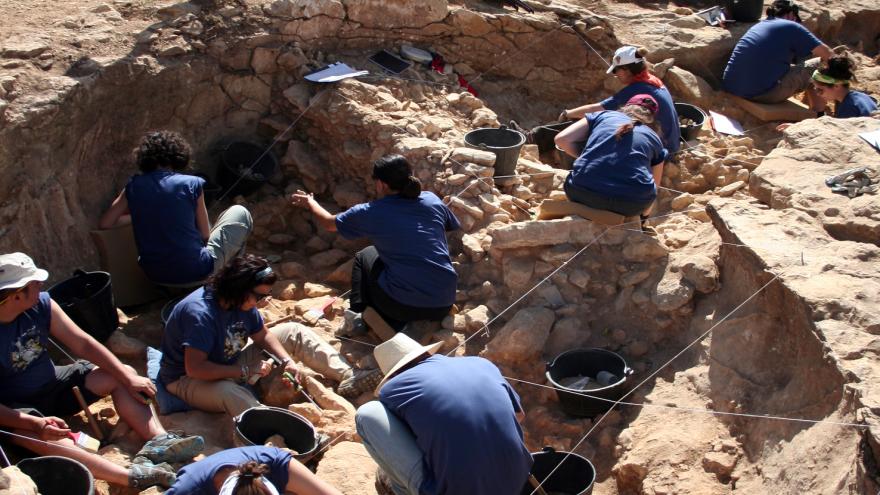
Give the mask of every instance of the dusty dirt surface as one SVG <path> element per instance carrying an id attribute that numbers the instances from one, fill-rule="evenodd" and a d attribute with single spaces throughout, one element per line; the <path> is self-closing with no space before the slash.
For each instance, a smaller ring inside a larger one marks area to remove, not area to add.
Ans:
<path id="1" fill-rule="evenodd" d="M 531 452 L 547 446 L 585 456 L 596 466 L 595 495 L 628 494 L 830 493 L 877 494 L 880 451 L 878 364 L 880 207 L 874 194 L 850 199 L 829 191 L 822 179 L 858 165 L 880 171 L 880 156 L 856 135 L 878 128 L 878 119 L 809 119 L 777 133 L 776 122 L 760 123 L 717 89 L 720 69 L 747 24 L 712 29 L 690 14 L 708 2 L 635 2 L 527 0 L 537 11 L 533 16 L 481 1 L 251 0 L 205 2 L 0 2 L 0 250 L 28 252 L 59 281 L 75 267 L 98 268 L 100 259 L 89 235 L 100 213 L 135 171 L 128 152 L 146 130 L 170 127 L 188 137 L 196 152 L 195 169 L 217 179 L 218 152 L 232 139 L 250 140 L 274 152 L 280 168 L 268 183 L 247 197 L 224 195 L 209 210 L 213 219 L 230 203 L 244 204 L 256 219 L 247 250 L 267 257 L 281 276 L 263 313 L 266 321 L 293 320 L 311 326 L 357 366 L 375 366 L 370 349 L 380 341 L 373 333 L 354 342 L 333 338 L 347 302 L 339 298 L 317 322 L 305 313 L 348 290 L 352 253 L 365 246 L 322 231 L 286 198 L 297 189 L 310 190 L 333 212 L 373 198 L 370 161 L 389 152 L 405 154 L 425 188 L 445 199 L 463 224 L 449 239 L 458 278 L 457 312 L 440 323 L 412 327 L 415 338 L 444 342 L 443 352 L 490 358 L 521 394 L 526 412 L 525 441 Z M 514 165 L 517 178 L 499 178 L 494 154 L 464 148 L 463 137 L 469 130 L 517 121 L 526 128 L 553 120 L 562 108 L 600 100 L 620 87 L 604 70 L 612 51 L 623 43 L 646 44 L 653 70 L 678 100 L 738 118 L 747 130 L 745 136 L 724 136 L 705 126 L 665 170 L 649 236 L 634 223 L 608 227 L 575 217 L 536 220 L 542 201 L 564 197 L 561 186 L 567 174 L 557 156 L 527 144 Z M 368 393 L 351 403 L 333 393 L 334 382 L 315 375 L 306 387 L 323 412 L 269 380 L 261 384 L 265 403 L 301 413 L 334 442 L 312 468 L 348 495 L 373 495 L 375 467 L 353 431 L 354 408 L 372 398 Z M 567 415 L 544 375 L 547 362 L 575 347 L 616 351 L 632 370 L 619 392 L 630 394 L 608 414 L 585 418 Z M 847 45 L 859 63 L 858 88 L 880 97 L 876 31 L 880 7 L 862 0 L 835 2 L 808 0 L 805 24 L 831 45 Z M 414 65 L 397 79 L 376 74 L 331 85 L 307 83 L 302 75 L 333 60 L 370 69 L 365 58 L 380 48 L 398 49 L 404 43 L 441 53 L 454 75 Z M 106 344 L 125 361 L 143 372 L 145 346 L 160 346 L 165 298 L 125 309 L 120 328 Z M 223 415 L 189 412 L 161 418 L 168 428 L 206 436 L 208 454 L 234 445 L 231 421 Z M 105 400 L 91 407 L 115 433 L 101 454 L 126 466 L 139 443 Z M 99 481 L 98 493 L 133 493 Z M 478 96 L 461 90 L 459 76 L 472 84 Z"/>

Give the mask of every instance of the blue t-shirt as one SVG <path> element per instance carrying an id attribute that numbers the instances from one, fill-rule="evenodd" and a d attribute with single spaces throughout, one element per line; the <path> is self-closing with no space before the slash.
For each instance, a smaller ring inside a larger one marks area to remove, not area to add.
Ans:
<path id="1" fill-rule="evenodd" d="M 722 84 L 724 90 L 740 97 L 749 98 L 761 95 L 773 89 L 782 78 L 790 69 L 791 64 L 806 58 L 822 42 L 798 22 L 782 19 L 770 18 L 753 25 L 737 43 L 723 73 Z"/>
<path id="2" fill-rule="evenodd" d="M 182 300 L 173 308 L 165 327 L 161 348 L 163 354 L 160 367 L 159 380 L 166 385 L 175 381 L 186 374 L 184 357 L 185 347 L 189 346 L 207 353 L 209 362 L 226 365 L 234 363 L 240 355 L 250 336 L 263 328 L 263 319 L 255 308 L 248 311 L 222 309 L 211 290 L 203 287 L 194 291 Z"/>
<path id="3" fill-rule="evenodd" d="M 651 168 L 666 160 L 668 154 L 656 133 L 646 125 L 635 125 L 633 131 L 625 134 L 618 140 L 615 136 L 617 129 L 631 120 L 627 115 L 616 111 L 603 111 L 586 115 L 589 128 L 589 134 L 585 147 L 573 164 L 572 169 L 566 180 L 569 185 L 607 197 L 632 202 L 645 202 L 653 200 L 656 196 L 656 189 Z"/>
<path id="4" fill-rule="evenodd" d="M 452 265 L 445 232 L 460 228 L 459 221 L 448 207 L 432 192 L 422 192 L 417 199 L 407 199 L 397 195 L 390 195 L 368 203 L 359 204 L 336 216 L 337 232 L 347 239 L 366 237 L 371 240 L 385 266 L 378 281 L 381 288 L 397 302 L 411 306 L 425 308 L 438 308 L 454 304 L 457 281 L 457 274 Z"/>
<path id="5" fill-rule="evenodd" d="M 157 170 L 133 176 L 124 189 L 132 219 L 132 224 L 139 255 L 139 264 L 153 282 L 179 284 L 204 280 L 213 271 L 214 261 L 196 225 L 196 213 L 197 201 L 203 190 L 204 179 L 167 170 Z"/>
<path id="6" fill-rule="evenodd" d="M 841 102 L 836 105 L 835 117 L 840 118 L 846 118 L 870 116 L 870 114 L 878 109 L 877 103 L 868 95 L 864 93 L 856 91 L 849 91 L 845 98 Z"/>
<path id="7" fill-rule="evenodd" d="M 426 470 L 420 493 L 426 495 L 513 495 L 521 492 L 530 471 L 532 459 L 523 442 L 523 434 L 514 413 L 522 410 L 518 395 L 489 360 L 477 357 L 450 357 L 434 355 L 389 380 L 380 390 L 379 399 L 382 404 L 410 427 L 423 454 Z"/>
<path id="8" fill-rule="evenodd" d="M 680 146 L 680 126 L 678 117 L 671 95 L 666 87 L 657 87 L 646 82 L 639 81 L 628 85 L 614 95 L 604 100 L 600 103 L 605 110 L 616 110 L 625 105 L 629 99 L 638 94 L 650 94 L 658 103 L 659 107 L 657 117 L 664 146 L 671 154 L 677 152 Z"/>
<path id="9" fill-rule="evenodd" d="M 232 466 L 236 467 L 248 461 L 255 461 L 261 464 L 266 464 L 270 470 L 266 477 L 275 487 L 279 493 L 284 493 L 289 480 L 289 464 L 293 458 L 290 452 L 272 447 L 256 446 L 251 446 L 224 450 L 181 468 L 177 473 L 177 480 L 172 487 L 165 491 L 165 495 L 217 495 L 213 482 L 214 476 L 223 468 Z"/>
<path id="10" fill-rule="evenodd" d="M 40 292 L 38 303 L 21 314 L 12 323 L 0 323 L 0 401 L 5 404 L 25 401 L 41 390 L 46 385 L 55 380 L 55 372 L 54 365 L 47 351 L 51 319 L 51 298 L 47 292 Z"/>

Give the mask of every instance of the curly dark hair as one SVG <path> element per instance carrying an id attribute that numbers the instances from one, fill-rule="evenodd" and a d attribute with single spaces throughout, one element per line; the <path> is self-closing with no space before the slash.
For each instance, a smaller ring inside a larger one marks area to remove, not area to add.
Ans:
<path id="1" fill-rule="evenodd" d="M 140 170 L 145 173 L 153 171 L 160 167 L 168 167 L 174 170 L 183 170 L 190 163 L 191 148 L 185 139 L 177 133 L 172 131 L 162 130 L 148 133 L 142 139 L 138 147 L 134 149 L 135 160 Z"/>
<path id="2" fill-rule="evenodd" d="M 209 279 L 208 283 L 218 298 L 232 308 L 239 308 L 247 299 L 255 287 L 262 285 L 273 285 L 278 279 L 277 275 L 272 270 L 268 261 L 264 258 L 250 254 L 246 254 L 234 258 L 223 268 Z"/>
<path id="3" fill-rule="evenodd" d="M 270 470 L 269 466 L 250 460 L 238 466 L 239 477 L 233 491 L 234 495 L 267 495 L 270 493 L 265 486 L 265 475 L 269 474 Z"/>
<path id="4" fill-rule="evenodd" d="M 856 64 L 850 57 L 844 54 L 831 57 L 827 62 L 827 66 L 817 69 L 821 74 L 843 81 L 855 80 L 855 72 Z M 849 85 L 847 82 L 845 85 Z"/>

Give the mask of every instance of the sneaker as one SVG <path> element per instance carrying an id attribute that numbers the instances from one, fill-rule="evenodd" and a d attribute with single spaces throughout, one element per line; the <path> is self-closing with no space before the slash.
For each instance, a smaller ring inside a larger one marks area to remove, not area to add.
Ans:
<path id="1" fill-rule="evenodd" d="M 344 320 L 342 326 L 334 332 L 336 337 L 352 337 L 364 335 L 368 332 L 367 326 L 363 319 L 361 314 L 348 309 L 344 310 Z"/>
<path id="2" fill-rule="evenodd" d="M 174 433 L 166 433 L 157 436 L 145 443 L 136 456 L 140 457 L 144 457 L 154 463 L 171 462 L 181 462 L 190 460 L 203 451 L 204 445 L 204 441 L 202 437 L 198 436 L 183 437 Z"/>
<path id="3" fill-rule="evenodd" d="M 362 394 L 369 391 L 372 392 L 376 388 L 383 377 L 382 371 L 376 368 L 365 370 L 361 369 L 357 370 L 350 369 L 344 376 L 337 389 L 337 393 L 344 398 L 351 400 L 358 397 Z"/>
<path id="4" fill-rule="evenodd" d="M 176 476 L 173 470 L 150 464 L 134 464 L 129 468 L 128 483 L 129 487 L 135 488 L 141 491 L 147 488 L 158 485 L 164 489 L 170 488 L 176 482 Z"/>

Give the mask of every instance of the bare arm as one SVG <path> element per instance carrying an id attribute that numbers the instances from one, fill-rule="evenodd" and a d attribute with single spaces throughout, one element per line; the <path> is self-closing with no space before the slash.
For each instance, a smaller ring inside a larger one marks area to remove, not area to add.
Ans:
<path id="1" fill-rule="evenodd" d="M 138 394 L 145 394 L 150 397 L 155 396 L 156 390 L 152 382 L 148 379 L 138 375 L 125 365 L 103 345 L 76 325 L 53 300 L 51 306 L 51 313 L 50 334 L 70 349 L 74 355 L 81 357 L 91 362 L 109 373 L 135 397 L 142 401 Z"/>
<path id="2" fill-rule="evenodd" d="M 313 473 L 298 461 L 293 458 L 289 463 L 288 467 L 289 473 L 289 481 L 285 488 L 285 493 L 294 493 L 302 495 L 344 495 L 340 491 L 333 487 Z"/>
<path id="3" fill-rule="evenodd" d="M 242 368 L 237 365 L 225 365 L 214 363 L 209 360 L 206 352 L 187 346 L 184 351 L 184 363 L 187 376 L 195 379 L 209 381 L 215 381 L 225 379 L 239 379 L 242 375 Z"/>
<path id="4" fill-rule="evenodd" d="M 114 200 L 109 208 L 104 212 L 99 220 L 99 229 L 109 229 L 130 222 L 130 217 L 125 216 L 130 214 L 124 189 Z"/>
<path id="5" fill-rule="evenodd" d="M 196 224 L 203 241 L 207 241 L 210 234 L 210 225 L 205 201 L 204 192 L 202 192 L 197 199 L 196 210 Z"/>
<path id="6" fill-rule="evenodd" d="M 292 202 L 295 206 L 307 208 L 312 212 L 318 225 L 330 232 L 336 232 L 336 216 L 330 213 L 315 200 L 313 194 L 302 191 L 298 191 L 290 197 Z"/>
<path id="7" fill-rule="evenodd" d="M 590 130 L 588 121 L 583 119 L 562 130 L 555 138 L 555 142 L 558 147 L 571 156 L 577 158 L 579 153 L 576 143 L 582 143 L 586 141 Z"/>
<path id="8" fill-rule="evenodd" d="M 0 424 L 8 429 L 27 431 L 37 434 L 40 439 L 45 440 L 59 440 L 66 437 L 69 430 L 67 425 L 62 419 L 55 417 L 41 417 L 35 416 L 13 409 L 0 404 Z"/>
<path id="9" fill-rule="evenodd" d="M 571 109 L 567 109 L 562 112 L 566 118 L 566 120 L 583 118 L 586 114 L 602 111 L 605 109 L 600 103 L 593 103 L 584 105 Z"/>
<path id="10" fill-rule="evenodd" d="M 827 45 L 823 43 L 814 48 L 812 51 L 813 56 L 820 57 L 823 61 L 827 62 L 829 58 L 830 58 L 834 55 L 831 49 Z"/>

